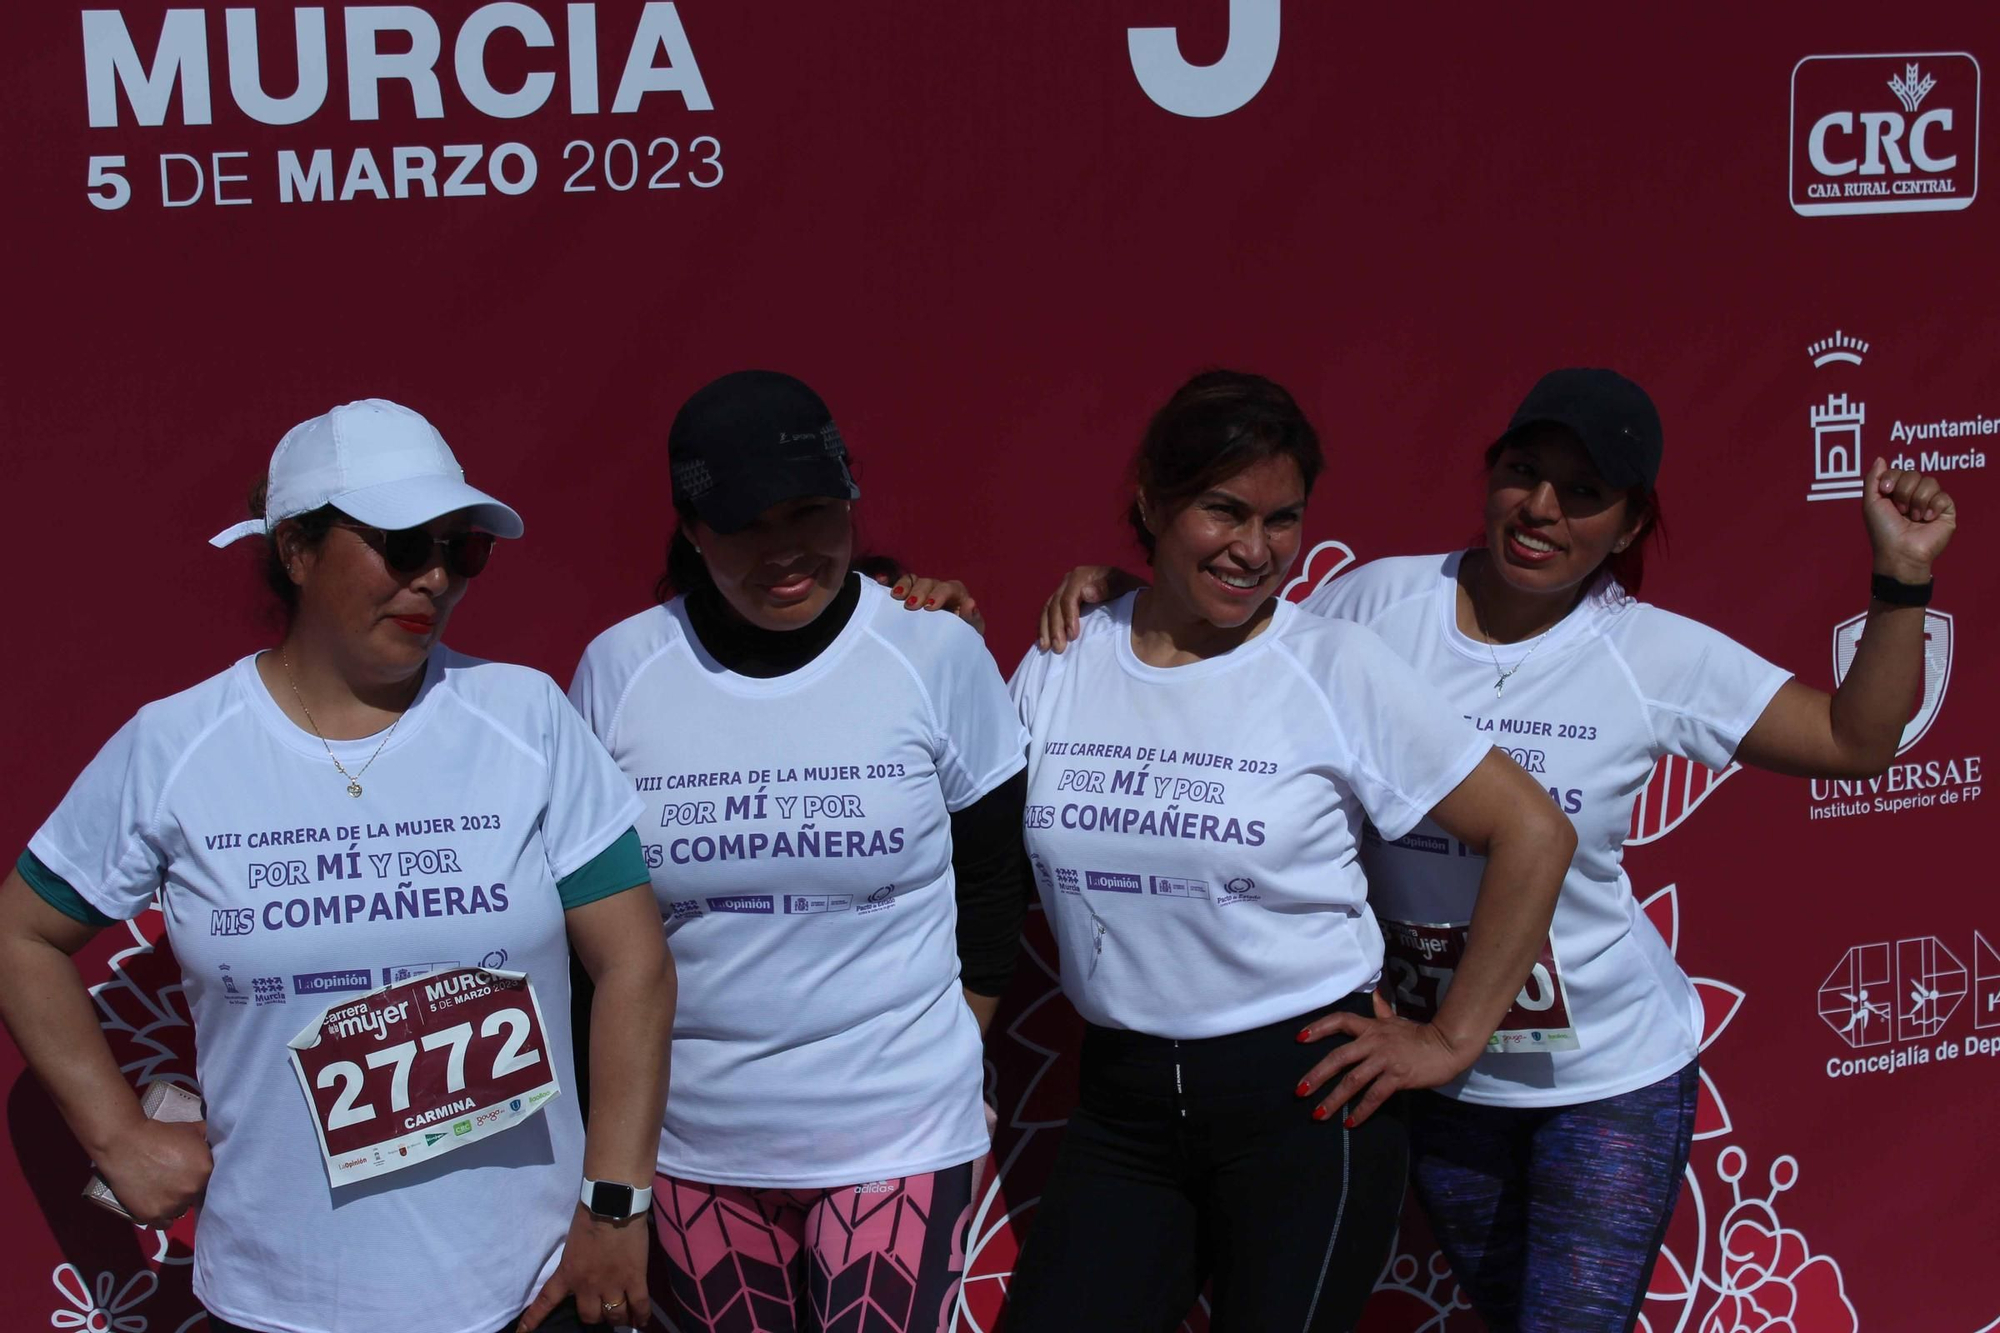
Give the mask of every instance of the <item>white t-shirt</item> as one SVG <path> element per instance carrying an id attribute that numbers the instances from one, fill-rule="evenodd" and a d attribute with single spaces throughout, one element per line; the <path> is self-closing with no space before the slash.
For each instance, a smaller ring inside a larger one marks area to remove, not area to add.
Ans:
<path id="1" fill-rule="evenodd" d="M 773 679 L 748 678 L 725 669 L 702 648 L 679 598 L 614 625 L 585 650 L 570 695 L 646 802 L 639 823 L 680 981 L 670 1087 L 657 1156 L 662 1173 L 710 1183 L 813 1189 L 916 1174 L 973 1160 L 986 1152 L 981 1035 L 960 990 L 949 814 L 974 803 L 1022 768 L 1025 739 L 980 636 L 951 616 L 906 614 L 879 586 L 863 579 L 859 603 L 838 636 L 807 666 Z"/>
<path id="2" fill-rule="evenodd" d="M 1311 594 L 1306 610 L 1366 624 L 1546 788 L 1573 822 L 1579 842 L 1555 912 L 1551 938 L 1580 1048 L 1484 1055 L 1460 1081 L 1439 1090 L 1472 1103 L 1521 1106 L 1564 1105 L 1616 1095 L 1658 1081 L 1695 1058 L 1701 1030 L 1700 1001 L 1639 905 L 1621 864 L 1635 800 L 1665 753 L 1722 769 L 1789 674 L 1700 623 L 1630 599 L 1614 581 L 1602 585 L 1538 642 L 1488 646 L 1461 633 L 1456 624 L 1457 573 L 1463 553 L 1373 560 Z M 1385 827 L 1363 854 L 1377 911 L 1384 919 L 1429 923 L 1467 922 L 1485 858 L 1464 852 L 1436 827 L 1424 824 L 1406 836 Z M 1495 677 L 1519 664 L 1496 697 Z"/>
<path id="3" fill-rule="evenodd" d="M 365 794 L 353 799 L 318 738 L 287 719 L 247 658 L 187 691 L 147 705 L 105 745 L 31 842 L 30 851 L 96 909 L 118 920 L 138 916 L 157 894 L 191 1007 L 214 1166 L 195 1244 L 194 1291 L 206 1306 L 233 1322 L 292 1333 L 490 1333 L 525 1307 L 556 1262 L 575 1208 L 584 1140 L 573 1086 L 566 935 L 556 881 L 586 864 L 631 828 L 640 807 L 624 779 L 546 675 L 522 667 L 474 660 L 438 647 L 417 697 L 389 738 L 333 742 L 342 763 L 360 778 Z M 517 1128 L 376 1180 L 332 1188 L 286 1043 L 329 1004 L 420 968 L 482 964 L 527 972 L 538 992 L 553 1064 L 566 1092 Z"/>
<path id="4" fill-rule="evenodd" d="M 1368 888 L 1356 858 L 1365 818 L 1400 837 L 1464 779 L 1491 747 L 1367 630 L 1308 617 L 1281 601 L 1265 630 L 1228 654 L 1164 669 L 1140 662 L 1130 643 L 1134 593 L 1084 615 L 1079 636 L 1061 656 L 1032 649 L 1013 676 L 1012 693 L 1031 734 L 1027 841 L 1042 900 L 1059 940 L 1063 988 L 1084 1019 L 1180 1040 L 1235 1033 L 1302 1014 L 1372 985 L 1382 968 L 1382 936 L 1366 908 Z"/>

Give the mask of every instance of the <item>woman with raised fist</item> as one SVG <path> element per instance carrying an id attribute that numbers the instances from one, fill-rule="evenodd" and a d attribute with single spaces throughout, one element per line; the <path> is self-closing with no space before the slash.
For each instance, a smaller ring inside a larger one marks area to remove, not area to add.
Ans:
<path id="1" fill-rule="evenodd" d="M 1407 1140 L 1390 1095 L 1453 1080 L 1473 1061 L 1534 962 L 1575 837 L 1532 780 L 1363 627 L 1304 615 L 1276 595 L 1298 553 L 1304 506 L 1323 461 L 1315 433 L 1287 391 L 1261 376 L 1218 371 L 1191 379 L 1153 416 L 1137 456 L 1131 521 L 1154 569 L 1153 586 L 1084 615 L 1067 654 L 1031 650 L 1012 679 L 1014 697 L 1032 736 L 1025 830 L 1040 894 L 1060 948 L 1062 987 L 1086 1021 L 1080 1096 L 1008 1292 L 1012 1333 L 1176 1329 L 1208 1281 L 1216 1329 L 1348 1330 L 1385 1262 L 1404 1190 Z M 1461 961 L 1459 983 L 1429 1023 L 1393 1022 L 1371 997 L 1384 957 L 1357 857 L 1371 831 L 1400 839 L 1423 820 L 1482 854 L 1477 930 Z"/>
<path id="2" fill-rule="evenodd" d="M 1580 843 L 1530 980 L 1471 1069 L 1409 1102 L 1414 1183 L 1442 1247 L 1481 1314 L 1494 1329 L 1626 1330 L 1634 1324 L 1679 1188 L 1693 1133 L 1702 1014 L 1694 989 L 1635 899 L 1621 860 L 1634 805 L 1662 755 L 1678 755 L 1719 770 L 1735 762 L 1793 775 L 1857 778 L 1885 771 L 1920 687 L 1932 566 L 1955 531 L 1955 505 L 1932 478 L 1873 463 L 1861 506 L 1874 562 L 1867 630 L 1835 695 L 1818 692 L 1707 626 L 1635 600 L 1660 512 L 1655 486 L 1664 444 L 1657 411 L 1641 387 L 1608 370 L 1571 369 L 1545 375 L 1486 453 L 1485 543 L 1467 551 L 1370 561 L 1310 594 L 1303 611 L 1370 627 L 1459 715 L 1521 759 L 1576 826 Z M 1482 856 L 1429 822 L 1370 838 L 1363 852 L 1373 909 L 1389 939 L 1388 990 L 1402 1016 L 1425 1019 L 1461 981 Z M 1072 572 L 1042 612 L 1041 643 L 1054 653 L 1079 636 L 1082 608 L 1136 581 L 1100 566 Z M 950 605 L 954 592 L 922 584 L 912 592 Z"/>
<path id="3" fill-rule="evenodd" d="M 648 861 L 683 988 L 672 1049 L 677 1082 L 658 1129 L 654 1212 L 670 1284 L 662 1304 L 681 1333 L 859 1328 L 943 1333 L 959 1292 L 976 1170 L 989 1148 L 981 1041 L 1017 952 L 1027 871 L 1020 841 L 1025 735 L 980 636 L 957 619 L 903 616 L 883 586 L 852 569 L 854 485 L 845 444 L 823 399 L 793 376 L 752 370 L 725 376 L 691 395 L 667 439 L 677 524 L 657 605 L 608 629 L 585 650 L 571 696 L 643 797 Z"/>
<path id="4" fill-rule="evenodd" d="M 0 888 L 0 1016 L 118 1201 L 141 1225 L 160 1225 L 199 1205 L 192 1285 L 217 1333 L 470 1333 L 591 1323 L 647 1323 L 645 1200 L 674 989 L 633 821 L 640 808 L 629 784 L 546 675 L 455 653 L 441 642 L 451 615 L 500 538 L 522 534 L 515 511 L 469 485 L 441 435 L 416 412 L 375 399 L 346 404 L 297 426 L 278 443 L 247 520 L 213 539 L 257 538 L 285 626 L 278 644 L 137 713 L 88 764 Z M 206 1122 L 150 1121 L 118 1066 L 69 954 L 157 903 L 183 974 Z M 569 949 L 596 982 L 590 1132 L 570 1096 Z"/>

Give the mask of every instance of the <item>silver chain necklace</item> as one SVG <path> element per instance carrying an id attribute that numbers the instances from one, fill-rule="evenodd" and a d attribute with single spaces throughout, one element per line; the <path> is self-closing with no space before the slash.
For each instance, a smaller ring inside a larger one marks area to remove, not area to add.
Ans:
<path id="1" fill-rule="evenodd" d="M 1516 664 L 1509 668 L 1502 668 L 1494 651 L 1494 646 L 1490 639 L 1487 645 L 1497 674 L 1494 684 L 1496 699 L 1502 695 L 1505 683 L 1522 668 L 1547 636 L 1550 631 L 1545 631 L 1535 642 Z"/>
<path id="2" fill-rule="evenodd" d="M 1502 669 L 1494 648 L 1494 641 L 1490 633 L 1485 630 L 1482 618 L 1479 613 L 1476 596 L 1468 588 L 1468 595 L 1476 627 L 1484 638 L 1497 675 L 1493 687 L 1497 699 L 1502 696 L 1506 682 L 1522 669 L 1556 626 L 1552 625 L 1536 638 L 1525 654 L 1511 667 Z"/>
<path id="3" fill-rule="evenodd" d="M 347 780 L 347 793 L 353 798 L 358 798 L 364 793 L 359 779 L 381 754 L 401 719 L 400 713 L 384 734 L 381 742 L 357 772 L 350 774 L 335 754 L 317 724 L 298 689 L 287 660 L 281 651 L 280 659 L 289 685 L 307 720 L 339 774 Z"/>

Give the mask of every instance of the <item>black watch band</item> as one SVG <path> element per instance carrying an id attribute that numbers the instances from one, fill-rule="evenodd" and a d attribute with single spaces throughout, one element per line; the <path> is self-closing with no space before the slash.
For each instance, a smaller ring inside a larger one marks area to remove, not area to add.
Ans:
<path id="1" fill-rule="evenodd" d="M 1871 595 L 1874 600 L 1896 607 L 1924 607 L 1930 604 L 1934 587 L 1934 579 L 1920 584 L 1905 583 L 1889 575 L 1876 573 L 1871 578 Z"/>

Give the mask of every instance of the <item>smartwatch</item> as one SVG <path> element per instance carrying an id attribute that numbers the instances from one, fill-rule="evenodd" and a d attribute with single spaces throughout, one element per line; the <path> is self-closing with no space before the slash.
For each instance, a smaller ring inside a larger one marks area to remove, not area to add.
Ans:
<path id="1" fill-rule="evenodd" d="M 637 1188 L 622 1183 L 592 1180 L 586 1177 L 582 1182 L 580 1201 L 595 1218 L 615 1222 L 625 1221 L 644 1214 L 650 1208 L 653 1192 L 651 1187 Z"/>

